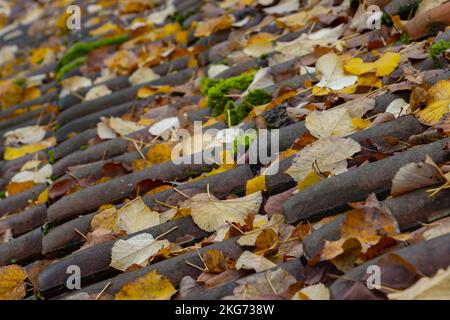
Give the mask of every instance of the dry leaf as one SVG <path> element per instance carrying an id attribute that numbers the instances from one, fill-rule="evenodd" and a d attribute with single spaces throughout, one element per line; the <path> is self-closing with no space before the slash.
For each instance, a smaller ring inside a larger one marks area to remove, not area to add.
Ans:
<path id="1" fill-rule="evenodd" d="M 293 276 L 281 268 L 279 268 L 273 271 L 271 270 L 238 280 L 237 283 L 240 285 L 234 289 L 233 294 L 235 295 L 226 297 L 223 299 L 233 299 L 250 300 L 271 298 L 280 296 L 288 290 L 290 286 L 296 283 L 297 281 Z"/>
<path id="2" fill-rule="evenodd" d="M 134 200 L 130 202 L 118 210 L 117 215 L 117 220 L 114 229 L 117 232 L 122 230 L 126 232 L 127 234 L 131 234 L 160 224 L 160 217 L 159 213 L 151 210 L 144 202 L 140 196 Z"/>
<path id="3" fill-rule="evenodd" d="M 391 195 L 396 196 L 416 190 L 439 183 L 444 182 L 445 180 L 436 164 L 432 160 L 429 156 L 427 156 L 425 162 L 414 163 L 408 163 L 400 168 L 392 180 Z"/>
<path id="4" fill-rule="evenodd" d="M 207 37 L 214 33 L 231 27 L 235 20 L 234 16 L 227 14 L 221 16 L 217 18 L 210 19 L 205 21 L 200 21 L 195 29 L 194 36 L 199 38 L 202 37 Z"/>
<path id="5" fill-rule="evenodd" d="M 9 146 L 10 145 L 18 143 L 25 144 L 34 144 L 39 142 L 43 140 L 46 134 L 46 129 L 42 126 L 34 125 L 36 126 L 29 126 L 16 129 L 6 132 L 3 136 L 5 139 L 5 145 Z"/>
<path id="6" fill-rule="evenodd" d="M 128 284 L 124 285 L 122 289 L 115 295 L 115 300 L 169 300 L 177 291 L 166 277 L 158 274 L 156 270 L 154 270 Z"/>
<path id="7" fill-rule="evenodd" d="M 112 249 L 111 256 L 111 266 L 116 269 L 123 271 L 125 271 L 131 266 L 135 264 L 145 267 L 147 264 L 149 258 L 155 255 L 162 249 L 170 245 L 169 240 L 155 240 L 151 234 L 143 233 L 125 240 L 120 240 L 116 241 Z"/>
<path id="8" fill-rule="evenodd" d="M 333 90 L 339 90 L 351 85 L 355 84 L 359 77 L 352 75 L 348 75 L 344 73 L 343 64 L 343 60 L 342 56 L 339 56 L 334 53 L 329 53 L 322 56 L 317 60 L 316 65 L 316 69 L 317 73 L 320 73 L 320 82 L 316 84 L 315 88 L 325 88 Z"/>
<path id="9" fill-rule="evenodd" d="M 356 130 L 352 123 L 352 119 L 350 115 L 346 109 L 342 108 L 333 108 L 333 109 L 321 111 L 317 111 L 315 110 L 306 116 L 305 125 L 312 135 L 317 138 L 324 138 L 332 136 L 345 136 L 352 133 L 356 131 Z"/>
<path id="10" fill-rule="evenodd" d="M 391 293 L 387 295 L 390 300 L 450 300 L 450 266 L 446 270 L 440 269 L 434 276 L 430 277 L 425 277 L 420 279 L 412 286 L 405 290 L 401 292 Z"/>
<path id="11" fill-rule="evenodd" d="M 132 86 L 136 86 L 137 85 L 155 80 L 160 78 L 161 77 L 150 68 L 143 67 L 138 69 L 130 76 L 128 80 Z"/>
<path id="12" fill-rule="evenodd" d="M 347 159 L 351 158 L 356 153 L 361 151 L 361 146 L 356 142 L 350 138 L 328 137 L 314 142 L 302 149 L 294 159 L 292 165 L 286 172 L 288 174 L 297 182 L 302 181 L 308 174 L 314 165 L 322 172 L 330 172 L 334 174 L 338 174 L 347 171 Z"/>
<path id="13" fill-rule="evenodd" d="M 330 300 L 330 292 L 328 288 L 323 284 L 322 283 L 318 283 L 318 284 L 313 285 L 303 288 L 296 293 L 293 297 L 292 300 Z"/>
<path id="14" fill-rule="evenodd" d="M 26 293 L 26 285 L 24 281 L 28 277 L 25 269 L 17 265 L 10 265 L 8 266 L 0 267 L 0 300 L 19 300 L 25 297 Z"/>
<path id="15" fill-rule="evenodd" d="M 198 194 L 192 197 L 191 211 L 191 215 L 195 223 L 203 230 L 210 232 L 218 230 L 219 228 L 227 223 L 235 223 L 244 224 L 249 213 L 258 213 L 262 200 L 261 192 L 256 192 L 241 198 L 226 200 L 219 200 L 212 195 L 205 193 Z"/>
<path id="16" fill-rule="evenodd" d="M 248 251 L 244 251 L 239 258 L 236 263 L 236 269 L 238 270 L 243 269 L 250 270 L 254 270 L 257 272 L 261 272 L 267 270 L 276 266 L 276 264 L 272 262 L 263 256 L 261 255 L 257 255 L 253 253 Z"/>

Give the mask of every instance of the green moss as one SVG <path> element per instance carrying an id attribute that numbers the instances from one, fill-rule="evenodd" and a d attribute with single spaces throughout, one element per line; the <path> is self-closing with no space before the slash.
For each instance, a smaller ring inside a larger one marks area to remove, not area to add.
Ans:
<path id="1" fill-rule="evenodd" d="M 61 68 L 58 71 L 56 75 L 56 80 L 60 80 L 65 74 L 78 67 L 82 65 L 86 62 L 87 57 L 86 56 L 82 56 L 77 58 L 71 62 L 65 65 Z"/>
<path id="2" fill-rule="evenodd" d="M 120 35 L 122 36 L 109 37 L 100 39 L 95 41 L 87 42 L 80 42 L 75 44 L 69 48 L 59 62 L 58 66 L 57 75 L 58 80 L 66 73 L 71 70 L 83 64 L 86 60 L 87 56 L 91 51 L 103 46 L 118 44 L 122 43 L 128 40 L 128 35 Z"/>
<path id="3" fill-rule="evenodd" d="M 400 42 L 403 42 L 401 43 L 408 45 L 406 44 L 410 44 L 412 40 L 411 39 L 408 35 L 409 34 L 403 33 L 401 33 L 400 38 Z"/>
<path id="4" fill-rule="evenodd" d="M 49 163 L 52 164 L 56 163 L 55 162 L 55 152 L 52 148 L 50 151 L 49 149 L 47 153 L 48 155 Z"/>
<path id="5" fill-rule="evenodd" d="M 225 108 L 225 114 L 228 124 L 235 125 L 241 122 L 250 112 L 254 106 L 262 105 L 268 103 L 272 100 L 272 95 L 269 93 L 261 89 L 255 89 L 257 90 L 250 91 L 242 100 L 239 106 L 235 106 L 232 101 L 228 102 Z"/>
<path id="6" fill-rule="evenodd" d="M 246 90 L 253 80 L 255 72 L 253 71 L 244 74 L 226 79 L 220 79 L 220 80 L 204 78 L 201 81 L 200 86 L 201 90 L 208 98 L 208 104 L 209 108 L 213 111 L 213 115 L 217 116 L 223 113 L 231 100 L 232 103 L 233 99 L 227 96 L 230 92 L 234 90 L 242 92 Z"/>
<path id="7" fill-rule="evenodd" d="M 429 50 L 429 56 L 437 63 L 438 63 L 438 59 L 440 55 L 450 48 L 450 41 L 446 41 L 443 39 L 442 39 L 431 46 Z"/>
<path id="8" fill-rule="evenodd" d="M 0 199 L 2 199 L 6 198 L 6 195 L 5 191 L 0 191 Z"/>

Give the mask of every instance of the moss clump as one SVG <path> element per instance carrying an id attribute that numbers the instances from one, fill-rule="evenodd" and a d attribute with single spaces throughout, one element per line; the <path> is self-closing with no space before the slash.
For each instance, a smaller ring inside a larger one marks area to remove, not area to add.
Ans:
<path id="1" fill-rule="evenodd" d="M 429 56 L 437 63 L 438 63 L 438 59 L 440 55 L 450 48 L 450 41 L 446 41 L 443 39 L 439 41 L 431 46 L 429 50 Z"/>
<path id="2" fill-rule="evenodd" d="M 242 100 L 239 106 L 235 106 L 232 101 L 228 102 L 225 108 L 225 114 L 228 124 L 235 125 L 239 123 L 249 114 L 253 107 L 261 105 L 268 103 L 272 100 L 272 95 L 269 93 L 261 89 L 255 89 L 257 90 L 250 91 Z"/>
<path id="3" fill-rule="evenodd" d="M 208 100 L 208 105 L 213 112 L 213 116 L 217 116 L 223 113 L 229 102 L 233 102 L 233 98 L 226 96 L 233 90 L 242 91 L 246 90 L 253 80 L 255 72 L 250 72 L 238 76 L 225 79 L 216 80 L 216 79 L 203 78 L 200 84 L 200 88 L 203 94 L 207 96 Z"/>
<path id="4" fill-rule="evenodd" d="M 244 135 L 238 135 L 233 142 L 233 146 L 232 153 L 234 156 L 237 155 L 239 148 L 243 148 L 245 150 L 249 147 L 252 142 L 257 138 L 257 135 L 255 131 L 251 131 L 251 132 L 243 134 Z"/>
<path id="5" fill-rule="evenodd" d="M 64 55 L 61 59 L 58 65 L 58 70 L 57 76 L 59 80 L 64 74 L 78 66 L 84 63 L 88 55 L 91 51 L 103 46 L 118 44 L 122 43 L 128 40 L 128 36 L 125 35 L 118 36 L 105 38 L 90 42 L 83 42 L 77 43 L 68 49 Z"/>

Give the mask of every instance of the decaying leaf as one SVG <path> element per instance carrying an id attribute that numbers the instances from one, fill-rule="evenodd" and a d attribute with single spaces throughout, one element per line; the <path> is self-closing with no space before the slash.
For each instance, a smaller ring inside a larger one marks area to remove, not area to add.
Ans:
<path id="1" fill-rule="evenodd" d="M 195 223 L 203 230 L 211 232 L 219 229 L 219 228 L 227 223 L 237 223 L 244 224 L 249 213 L 258 213 L 262 200 L 261 192 L 255 192 L 255 193 L 239 198 L 227 200 L 219 200 L 212 195 L 205 193 L 198 194 L 191 198 L 192 202 L 191 207 L 191 215 Z"/>
<path id="2" fill-rule="evenodd" d="M 204 21 L 201 21 L 197 26 L 195 30 L 194 35 L 196 37 L 205 37 L 209 36 L 214 33 L 228 28 L 232 26 L 232 25 L 235 20 L 234 16 L 230 15 L 222 15 L 222 16 Z"/>

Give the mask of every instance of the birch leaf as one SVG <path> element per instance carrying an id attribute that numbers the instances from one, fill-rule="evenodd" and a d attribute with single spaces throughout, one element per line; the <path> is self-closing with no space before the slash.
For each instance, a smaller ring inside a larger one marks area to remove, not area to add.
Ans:
<path id="1" fill-rule="evenodd" d="M 285 172 L 288 174 L 297 182 L 302 181 L 308 174 L 313 167 L 314 162 L 321 172 L 330 172 L 334 174 L 338 174 L 347 171 L 347 159 L 351 158 L 356 153 L 361 151 L 361 146 L 355 141 L 350 138 L 345 139 L 338 137 L 328 137 L 314 142 L 301 150 L 294 159 L 291 167 Z"/>
<path id="2" fill-rule="evenodd" d="M 324 138 L 332 136 L 343 136 L 347 135 L 356 131 L 355 127 L 352 124 L 352 119 L 350 115 L 346 109 L 342 108 L 337 109 L 333 108 L 333 109 L 321 111 L 313 111 L 306 117 L 305 122 L 306 127 L 314 137 L 319 138 Z"/>
<path id="3" fill-rule="evenodd" d="M 334 53 L 329 53 L 322 56 L 317 60 L 316 65 L 316 71 L 320 72 L 321 76 L 320 82 L 316 84 L 316 87 L 321 88 L 327 88 L 333 90 L 339 90 L 356 83 L 358 77 L 353 75 L 348 75 L 344 73 L 342 56 L 339 56 Z"/>
<path id="4" fill-rule="evenodd" d="M 261 272 L 267 270 L 276 266 L 276 264 L 272 262 L 263 256 L 257 255 L 253 253 L 248 251 L 244 251 L 239 258 L 236 263 L 236 269 L 238 270 L 243 269 L 250 270 L 254 270 L 257 272 Z"/>
<path id="5" fill-rule="evenodd" d="M 16 143 L 27 144 L 32 144 L 37 143 L 43 140 L 46 134 L 45 127 L 36 125 L 34 126 L 28 126 L 16 129 L 6 132 L 3 136 L 5 139 L 5 145 L 11 145 Z"/>
<path id="6" fill-rule="evenodd" d="M 195 223 L 203 230 L 210 232 L 216 231 L 217 230 L 228 222 L 244 224 L 245 220 L 249 213 L 258 213 L 262 200 L 261 192 L 256 192 L 241 198 L 225 200 L 219 200 L 212 195 L 205 193 L 198 194 L 192 197 L 191 211 L 191 215 Z"/>
<path id="7" fill-rule="evenodd" d="M 111 256 L 111 266 L 116 269 L 123 271 L 134 264 L 146 267 L 149 258 L 157 254 L 162 248 L 169 246 L 169 240 L 155 240 L 151 234 L 143 233 L 130 238 L 126 240 L 120 240 L 116 241 L 112 249 Z"/>
<path id="8" fill-rule="evenodd" d="M 166 277 L 158 274 L 156 270 L 152 270 L 152 271 L 130 283 L 124 285 L 122 289 L 115 295 L 115 300 L 169 300 L 177 291 Z"/>
<path id="9" fill-rule="evenodd" d="M 160 217 L 158 212 L 153 211 L 148 207 L 145 204 L 141 197 L 139 197 L 135 200 L 134 200 L 118 210 L 117 217 L 117 221 L 115 225 L 115 231 L 119 231 L 123 230 L 129 234 L 143 230 L 159 224 L 160 224 Z"/>

